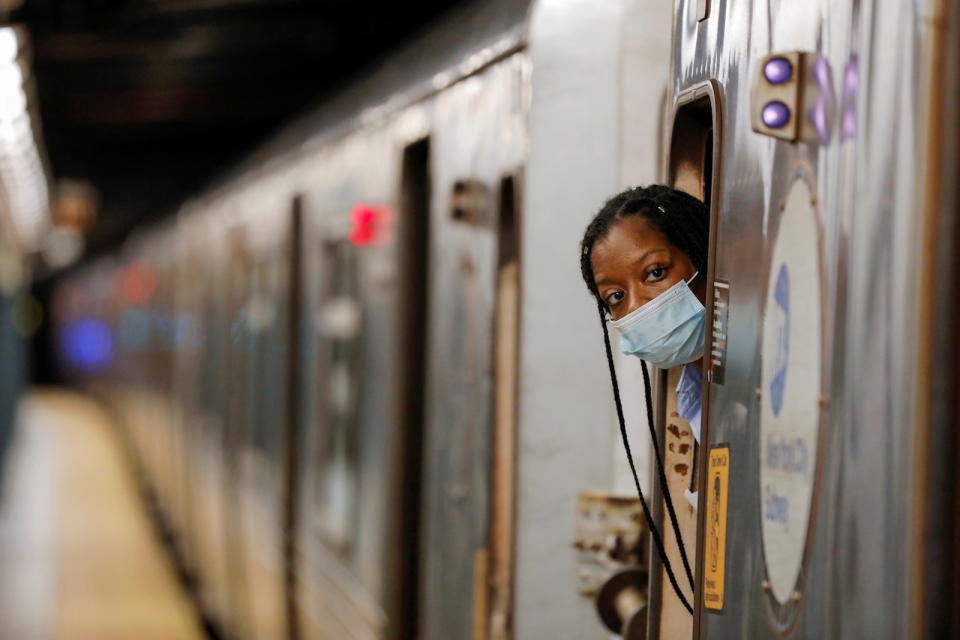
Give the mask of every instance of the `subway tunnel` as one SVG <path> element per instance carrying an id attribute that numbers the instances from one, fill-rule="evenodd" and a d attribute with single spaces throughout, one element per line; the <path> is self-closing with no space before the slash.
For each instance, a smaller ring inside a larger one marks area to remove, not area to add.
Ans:
<path id="1" fill-rule="evenodd" d="M 15 640 L 535 640 L 960 638 L 960 484 L 956 406 L 960 274 L 957 176 L 960 165 L 960 8 L 945 0 L 815 4 L 721 0 L 424 0 L 415 4 L 334 0 L 0 0 L 0 638 Z"/>

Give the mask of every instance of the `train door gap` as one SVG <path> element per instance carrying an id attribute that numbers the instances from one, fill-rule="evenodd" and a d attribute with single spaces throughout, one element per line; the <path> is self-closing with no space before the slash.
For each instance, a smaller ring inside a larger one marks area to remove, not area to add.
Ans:
<path id="1" fill-rule="evenodd" d="M 425 396 L 428 335 L 430 224 L 430 140 L 425 138 L 406 147 L 403 153 L 401 175 L 401 211 L 400 240 L 402 284 L 400 307 L 402 327 L 399 337 L 402 353 L 399 423 L 402 442 L 401 467 L 400 533 L 397 547 L 399 578 L 396 594 L 397 637 L 406 640 L 414 640 L 418 635 L 421 554 L 422 464 L 425 426 Z"/>
<path id="2" fill-rule="evenodd" d="M 700 584 L 702 550 L 699 534 L 704 501 L 703 482 L 705 460 L 703 444 L 709 442 L 709 385 L 704 384 L 699 443 L 677 410 L 676 388 L 680 379 L 682 367 L 662 371 L 656 380 L 655 411 L 660 447 L 663 454 L 667 487 L 657 487 L 654 517 L 664 530 L 668 554 L 674 566 L 681 566 L 679 548 L 664 509 L 663 492 L 668 491 L 676 510 L 686 552 Z M 707 311 L 706 326 L 706 345 L 710 344 L 711 338 L 715 245 L 717 222 L 718 171 L 721 145 L 721 131 L 719 86 L 711 80 L 679 95 L 670 133 L 667 163 L 667 183 L 704 201 L 710 209 L 710 236 L 706 259 L 706 273 L 702 273 Z M 659 558 L 653 556 L 651 566 L 649 638 L 698 637 L 699 605 L 691 618 L 667 584 Z M 700 602 L 699 594 L 693 594 L 695 602 Z M 671 450 L 667 443 L 678 445 Z M 707 367 L 702 370 L 707 379 Z"/>
<path id="3" fill-rule="evenodd" d="M 519 175 L 507 175 L 500 180 L 497 228 L 497 269 L 493 340 L 494 386 L 493 402 L 492 463 L 489 576 L 490 593 L 485 610 L 475 612 L 475 636 L 495 640 L 507 640 L 512 637 L 512 625 L 516 484 L 516 439 L 518 399 L 518 358 L 520 315 L 520 247 L 519 228 L 520 194 Z"/>

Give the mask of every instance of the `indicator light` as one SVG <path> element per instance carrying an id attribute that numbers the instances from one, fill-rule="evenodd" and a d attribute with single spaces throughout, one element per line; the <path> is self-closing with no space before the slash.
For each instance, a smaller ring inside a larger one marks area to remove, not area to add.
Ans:
<path id="1" fill-rule="evenodd" d="M 767 61 L 764 67 L 764 75 L 767 81 L 774 85 L 778 85 L 790 81 L 793 75 L 793 66 L 790 61 L 783 57 L 776 57 Z"/>
<path id="2" fill-rule="evenodd" d="M 783 102 L 777 101 L 773 101 L 766 104 L 763 109 L 761 117 L 763 122 L 766 126 L 775 129 L 783 128 L 790 120 L 791 114 L 789 109 Z"/>
<path id="3" fill-rule="evenodd" d="M 353 227 L 349 235 L 349 241 L 356 246 L 366 246 L 373 245 L 378 246 L 388 243 L 389 229 L 394 217 L 392 209 L 386 206 L 376 207 L 364 204 L 358 204 L 351 210 L 351 218 Z"/>

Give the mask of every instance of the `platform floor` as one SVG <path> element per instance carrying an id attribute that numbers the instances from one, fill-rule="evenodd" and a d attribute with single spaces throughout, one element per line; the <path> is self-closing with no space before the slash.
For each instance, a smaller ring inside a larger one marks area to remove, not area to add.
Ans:
<path id="1" fill-rule="evenodd" d="M 151 525 L 106 415 L 98 405 L 80 395 L 64 391 L 40 390 L 32 392 L 22 403 L 16 436 L 7 460 L 0 502 L 0 640 L 198 640 L 204 637 L 187 596 L 183 591 Z"/>

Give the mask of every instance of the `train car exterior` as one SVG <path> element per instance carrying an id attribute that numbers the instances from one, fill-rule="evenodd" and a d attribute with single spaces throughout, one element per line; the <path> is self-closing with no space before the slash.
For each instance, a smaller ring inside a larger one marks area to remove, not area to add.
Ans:
<path id="1" fill-rule="evenodd" d="M 515 2 L 475 3 L 451 18 L 341 97 L 291 127 L 212 190 L 185 206 L 174 223 L 131 239 L 118 261 L 105 261 L 64 287 L 76 295 L 95 282 L 116 281 L 113 295 L 65 313 L 64 318 L 96 316 L 113 329 L 118 345 L 108 371 L 96 372 L 97 387 L 120 409 L 145 476 L 210 621 L 229 638 L 284 638 L 606 637 L 582 577 L 584 557 L 603 554 L 572 550 L 577 491 L 629 489 L 621 457 L 615 454 L 613 416 L 597 341 L 568 339 L 564 349 L 547 348 L 562 325 L 535 321 L 531 311 L 552 291 L 565 316 L 591 336 L 597 328 L 570 258 L 590 210 L 622 183 L 655 180 L 669 34 L 655 26 L 670 17 L 666 9 L 640 1 L 607 4 L 544 2 L 535 7 Z M 643 410 L 633 397 L 628 410 L 638 419 Z"/>
<path id="2" fill-rule="evenodd" d="M 956 112 L 956 6 L 938 2 L 857 2 L 841 4 L 698 2 L 683 0 L 676 4 L 670 89 L 673 126 L 667 156 L 667 180 L 711 202 L 713 244 L 709 326 L 713 336 L 705 395 L 709 413 L 699 465 L 699 524 L 687 550 L 697 555 L 698 589 L 694 619 L 676 608 L 673 593 L 655 573 L 651 635 L 665 639 L 690 624 L 699 638 L 945 638 L 951 623 L 949 588 L 944 576 L 955 565 L 956 476 L 949 461 L 956 453 L 951 403 L 935 384 L 944 354 L 955 353 L 954 337 L 938 328 L 939 308 L 954 309 L 956 210 L 955 183 L 957 143 L 955 124 L 943 115 Z"/>

